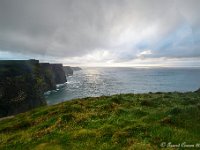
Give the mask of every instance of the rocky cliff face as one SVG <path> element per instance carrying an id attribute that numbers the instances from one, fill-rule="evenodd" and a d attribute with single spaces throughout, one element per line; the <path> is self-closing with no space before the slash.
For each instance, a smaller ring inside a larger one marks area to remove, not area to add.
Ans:
<path id="1" fill-rule="evenodd" d="M 62 64 L 51 64 L 53 72 L 53 79 L 55 80 L 56 84 L 62 84 L 66 82 L 67 82 L 67 81 L 64 70 Z"/>
<path id="2" fill-rule="evenodd" d="M 73 75 L 73 69 L 69 66 L 63 66 L 65 74 L 68 76 Z"/>
<path id="3" fill-rule="evenodd" d="M 46 105 L 46 103 L 45 99 L 43 95 L 42 88 L 44 83 L 37 77 L 35 79 L 31 74 L 27 74 L 25 75 L 17 76 L 12 78 L 8 77 L 0 81 L 0 117 L 16 114 L 26 111 L 39 106 Z"/>
<path id="4" fill-rule="evenodd" d="M 11 115 L 26 111 L 33 108 L 47 104 L 44 98 L 43 93 L 48 90 L 52 90 L 56 88 L 56 84 L 61 84 L 66 82 L 66 77 L 63 69 L 62 64 L 54 64 L 44 63 L 40 64 L 38 60 L 8 60 L 4 61 L 0 61 L 0 117 Z"/>
<path id="5" fill-rule="evenodd" d="M 46 85 L 46 87 L 44 91 L 53 90 L 57 89 L 56 88 L 56 84 L 57 84 L 55 80 L 55 79 L 54 75 L 55 76 L 51 65 L 48 63 L 40 63 L 41 73 L 42 76 L 44 81 L 45 81 Z"/>
<path id="6" fill-rule="evenodd" d="M 56 84 L 62 84 L 66 82 L 67 82 L 66 76 L 63 68 L 62 64 L 54 64 L 44 63 L 40 63 L 41 71 L 41 75 L 43 76 L 44 80 L 47 85 L 47 87 L 45 91 L 50 90 L 54 90 L 56 88 Z"/>

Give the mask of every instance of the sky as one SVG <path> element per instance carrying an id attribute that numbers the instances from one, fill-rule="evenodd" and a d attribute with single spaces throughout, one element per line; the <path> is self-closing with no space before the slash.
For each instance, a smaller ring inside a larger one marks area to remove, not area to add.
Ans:
<path id="1" fill-rule="evenodd" d="M 195 67 L 200 67 L 200 0 L 0 0 L 0 60 L 11 59 L 38 59 L 42 62 L 61 63 L 65 65 L 78 66 L 105 66 L 109 67 L 116 66 L 123 67 L 148 66 Z"/>

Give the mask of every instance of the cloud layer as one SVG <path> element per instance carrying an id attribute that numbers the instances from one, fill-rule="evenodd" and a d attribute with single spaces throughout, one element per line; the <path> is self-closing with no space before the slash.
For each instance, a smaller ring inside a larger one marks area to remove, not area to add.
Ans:
<path id="1" fill-rule="evenodd" d="M 60 61 L 71 64 L 99 64 L 103 65 L 112 64 L 126 64 L 132 65 L 137 64 L 138 59 L 141 64 L 150 64 L 154 61 L 163 59 L 170 60 L 179 59 L 183 64 L 189 59 L 194 60 L 194 64 L 197 60 L 193 58 L 200 58 L 200 0 L 166 0 L 164 1 L 158 0 L 83 0 L 9 0 L 0 0 L 0 50 L 1 54 L 0 59 L 9 58 L 38 58 L 43 60 Z"/>

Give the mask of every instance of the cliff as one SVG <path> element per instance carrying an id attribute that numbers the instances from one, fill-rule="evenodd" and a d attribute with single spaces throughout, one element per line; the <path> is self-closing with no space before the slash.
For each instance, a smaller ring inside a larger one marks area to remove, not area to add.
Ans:
<path id="1" fill-rule="evenodd" d="M 24 112 L 28 110 L 42 105 L 47 105 L 43 95 L 45 91 L 56 89 L 56 84 L 61 84 L 66 82 L 66 77 L 63 69 L 62 64 L 56 64 L 42 63 L 40 64 L 38 60 L 7 60 L 3 61 L 0 61 L 0 117 L 16 114 L 22 112 Z"/>
<path id="2" fill-rule="evenodd" d="M 78 71 L 83 69 L 79 67 L 71 67 L 73 71 Z"/>
<path id="3" fill-rule="evenodd" d="M 73 69 L 69 66 L 63 66 L 64 71 L 67 76 L 73 75 Z"/>
<path id="4" fill-rule="evenodd" d="M 67 82 L 67 81 L 64 70 L 62 64 L 54 64 L 44 63 L 40 63 L 41 71 L 41 75 L 43 76 L 44 80 L 48 87 L 47 87 L 46 91 L 48 90 L 52 90 L 56 88 L 56 84 L 62 84 L 66 82 Z"/>
<path id="5" fill-rule="evenodd" d="M 54 79 L 56 84 L 63 84 L 63 83 L 67 82 L 67 81 L 64 70 L 62 64 L 51 64 L 53 72 L 53 79 Z"/>
<path id="6" fill-rule="evenodd" d="M 14 77 L 22 75 L 29 73 L 32 73 L 34 71 L 34 67 L 39 64 L 39 61 L 37 60 L 1 60 L 0 63 L 0 79 L 2 79 L 8 77 Z"/>
<path id="7" fill-rule="evenodd" d="M 45 87 L 44 91 L 52 90 L 56 89 L 56 83 L 54 77 L 54 75 L 52 67 L 49 63 L 40 63 L 40 69 L 41 67 L 40 71 L 41 75 L 42 76 L 45 83 L 46 83 L 46 87 Z"/>
<path id="8" fill-rule="evenodd" d="M 26 111 L 33 108 L 46 104 L 46 102 L 43 96 L 43 91 L 45 86 L 45 82 L 43 82 L 42 77 L 39 72 L 40 68 L 38 60 L 8 60 L 4 61 L 0 61 L 0 117 L 4 116 L 11 115 Z"/>

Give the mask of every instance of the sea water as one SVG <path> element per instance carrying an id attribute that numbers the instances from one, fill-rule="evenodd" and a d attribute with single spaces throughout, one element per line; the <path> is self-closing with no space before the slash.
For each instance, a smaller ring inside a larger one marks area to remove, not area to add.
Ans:
<path id="1" fill-rule="evenodd" d="M 46 99 L 48 104 L 54 104 L 73 99 L 78 98 L 90 97 L 94 97 L 104 95 L 110 95 L 124 93 L 136 93 L 159 92 L 171 92 L 176 91 L 181 92 L 194 91 L 200 88 L 200 68 L 83 68 L 82 70 L 74 72 L 74 75 L 67 77 L 67 83 L 63 86 L 58 87 L 58 89 L 46 95 Z"/>

